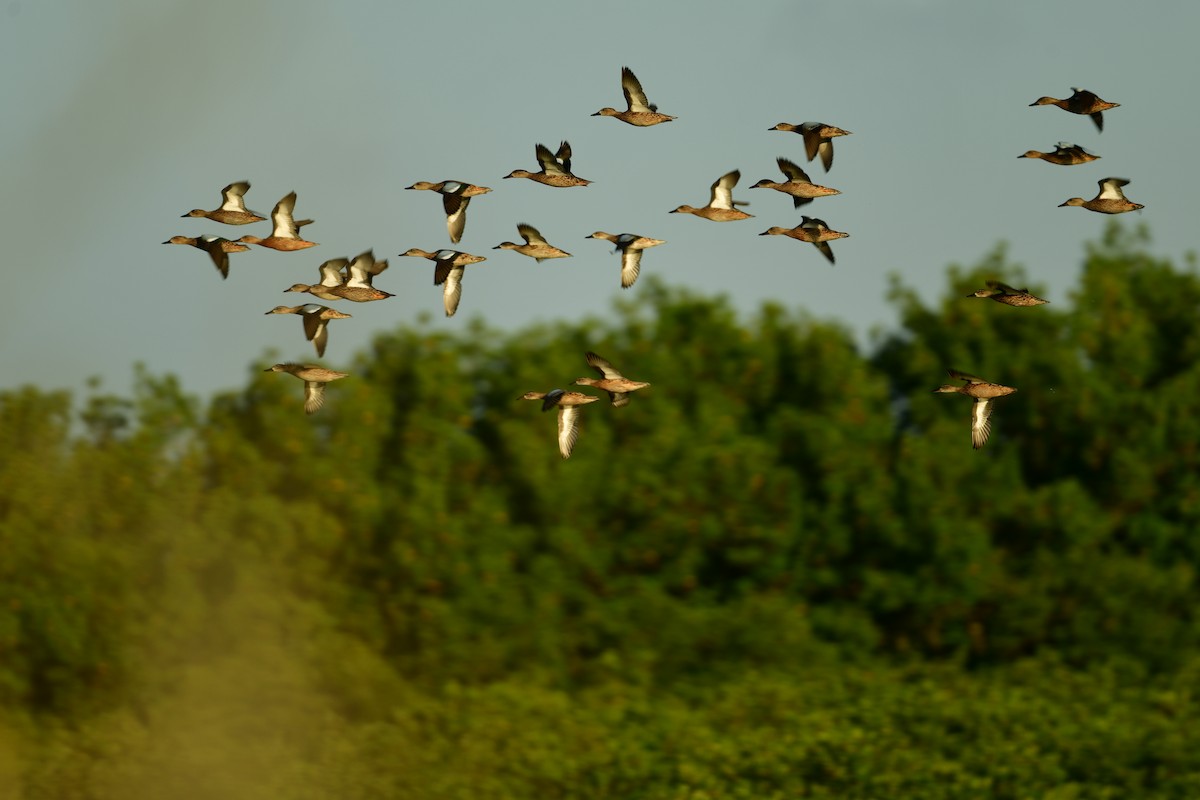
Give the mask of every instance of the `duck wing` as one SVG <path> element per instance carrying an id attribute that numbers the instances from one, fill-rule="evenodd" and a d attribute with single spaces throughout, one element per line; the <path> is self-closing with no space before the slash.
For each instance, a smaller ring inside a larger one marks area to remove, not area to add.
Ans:
<path id="1" fill-rule="evenodd" d="M 650 104 L 639 81 L 633 72 L 627 67 L 623 67 L 621 80 L 623 92 L 629 111 L 643 113 L 655 111 L 655 107 Z"/>
<path id="2" fill-rule="evenodd" d="M 221 275 L 223 279 L 227 279 L 229 272 L 229 254 L 224 251 L 223 244 L 224 240 L 219 237 L 205 235 L 200 237 L 200 240 L 204 242 L 204 249 L 209 255 L 213 263 Z"/>
<path id="3" fill-rule="evenodd" d="M 710 188 L 710 207 L 730 210 L 734 210 L 734 202 L 732 196 L 732 190 L 740 178 L 740 170 L 734 170 L 722 176 L 715 181 Z"/>
<path id="4" fill-rule="evenodd" d="M 444 280 L 443 297 L 445 313 L 447 317 L 454 315 L 460 302 L 462 290 L 461 282 L 465 269 L 461 267 L 451 267 L 448 271 Z"/>
<path id="5" fill-rule="evenodd" d="M 324 400 L 324 383 L 315 381 L 305 381 L 305 402 L 304 407 L 306 414 L 312 415 L 323 406 Z"/>
<path id="6" fill-rule="evenodd" d="M 317 306 L 315 311 L 303 311 L 302 316 L 306 339 L 313 342 L 319 357 L 323 357 L 326 347 L 328 336 L 327 320 L 321 318 L 321 313 L 326 308 L 322 306 Z"/>
<path id="7" fill-rule="evenodd" d="M 294 208 L 297 197 L 296 192 L 293 191 L 280 200 L 272 210 L 273 236 L 280 238 L 299 238 L 298 228 L 293 217 Z"/>
<path id="8" fill-rule="evenodd" d="M 579 406 L 560 406 L 558 414 L 558 441 L 560 453 L 563 459 L 569 458 L 579 436 Z"/>
<path id="9" fill-rule="evenodd" d="M 620 379 L 624 377 L 610 362 L 593 352 L 589 351 L 585 355 L 586 362 L 605 379 Z"/>
<path id="10" fill-rule="evenodd" d="M 961 372 L 951 368 L 948 370 L 948 374 L 953 378 L 965 381 L 969 383 L 988 383 L 988 381 L 973 375 Z"/>
<path id="11" fill-rule="evenodd" d="M 346 283 L 347 287 L 366 288 L 371 288 L 372 277 L 375 273 L 375 260 L 372 249 L 358 255 L 347 266 L 348 277 Z"/>
<path id="12" fill-rule="evenodd" d="M 250 183 L 245 181 L 232 183 L 222 189 L 222 204 L 219 210 L 248 213 L 244 203 L 243 195 L 250 189 Z"/>
<path id="13" fill-rule="evenodd" d="M 640 263 L 642 256 L 642 250 L 640 249 L 627 247 L 622 249 L 621 266 L 621 287 L 626 289 L 632 286 L 637 279 L 640 272 Z"/>
<path id="14" fill-rule="evenodd" d="M 447 218 L 447 227 L 451 242 L 458 243 L 461 239 L 465 229 L 465 212 L 470 199 L 459 194 L 443 194 L 443 205 Z"/>
<path id="15" fill-rule="evenodd" d="M 548 174 L 565 174 L 563 167 L 553 153 L 545 146 L 541 144 L 536 144 L 535 151 L 537 159 L 542 168 L 542 171 Z"/>
<path id="16" fill-rule="evenodd" d="M 540 244 L 543 245 L 548 245 L 548 243 L 543 237 L 537 229 L 532 226 L 525 223 L 521 223 L 516 226 L 519 234 L 523 237 L 527 244 L 534 245 Z"/>
<path id="17" fill-rule="evenodd" d="M 788 179 L 790 181 L 806 183 L 812 183 L 811 179 L 803 169 L 793 162 L 788 159 L 781 157 L 777 159 L 777 164 L 779 168 Z"/>
<path id="18" fill-rule="evenodd" d="M 564 140 L 560 143 L 560 146 L 554 157 L 561 163 L 562 170 L 567 174 L 571 174 L 571 163 L 572 151 L 568 142 Z"/>
<path id="19" fill-rule="evenodd" d="M 972 422 L 971 431 L 973 448 L 978 449 L 982 448 L 990 436 L 990 417 L 993 405 L 989 399 L 976 399 L 972 408 Z"/>
<path id="20" fill-rule="evenodd" d="M 1109 177 L 1097 182 L 1101 190 L 1096 199 L 1125 200 L 1126 198 L 1123 192 L 1122 188 L 1131 182 L 1127 179 Z"/>
<path id="21" fill-rule="evenodd" d="M 344 281 L 344 277 L 341 271 L 348 265 L 348 260 L 343 258 L 329 260 L 323 263 L 319 268 L 322 279 L 320 285 L 328 287 L 334 287 L 341 286 Z"/>
<path id="22" fill-rule="evenodd" d="M 831 141 L 821 136 L 820 129 L 825 126 L 821 123 L 803 123 L 802 128 L 807 158 L 810 162 L 819 155 L 825 170 L 829 171 L 833 162 L 833 149 Z"/>

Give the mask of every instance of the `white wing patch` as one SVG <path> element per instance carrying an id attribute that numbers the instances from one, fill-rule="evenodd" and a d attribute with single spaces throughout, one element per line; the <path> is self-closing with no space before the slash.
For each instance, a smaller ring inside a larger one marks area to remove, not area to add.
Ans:
<path id="1" fill-rule="evenodd" d="M 461 283 L 464 272 L 464 267 L 455 267 L 450 269 L 445 281 L 443 289 L 443 296 L 445 313 L 447 317 L 454 315 L 460 302 L 462 290 Z"/>
<path id="2" fill-rule="evenodd" d="M 569 458 L 579 435 L 578 406 L 560 406 L 558 417 L 558 442 L 561 455 L 563 459 Z"/>
<path id="3" fill-rule="evenodd" d="M 305 381 L 305 412 L 310 415 L 314 413 L 323 406 L 324 398 L 324 384 L 320 382 L 310 381 Z"/>
<path id="4" fill-rule="evenodd" d="M 622 252 L 621 282 L 622 288 L 628 288 L 632 286 L 637 279 L 640 272 L 640 262 L 642 255 L 642 250 L 635 248 L 625 248 Z"/>
<path id="5" fill-rule="evenodd" d="M 975 449 L 982 448 L 990 436 L 990 418 L 992 403 L 987 399 L 977 399 L 974 403 L 972 409 L 972 442 Z"/>

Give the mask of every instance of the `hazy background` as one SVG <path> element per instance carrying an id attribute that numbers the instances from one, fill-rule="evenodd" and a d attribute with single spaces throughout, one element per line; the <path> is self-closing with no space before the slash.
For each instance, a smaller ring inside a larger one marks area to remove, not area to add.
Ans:
<path id="1" fill-rule="evenodd" d="M 617 258 L 606 244 L 583 238 L 597 228 L 667 239 L 643 259 L 642 271 L 707 293 L 726 292 L 744 312 L 771 297 L 847 323 L 867 342 L 870 327 L 894 320 L 885 300 L 888 272 L 932 294 L 948 262 L 971 262 L 1002 239 L 1051 301 L 1060 301 L 1077 276 L 1083 241 L 1098 236 L 1106 219 L 1083 210 L 1055 208 L 1069 196 L 1093 197 L 1101 177 L 1124 176 L 1162 255 L 1177 259 L 1193 248 L 1195 38 L 1200 5 L 1164 1 L 1136 14 L 1121 2 L 967 4 L 947 1 L 575 4 L 526 2 L 308 4 L 131 0 L 113 4 L 0 0 L 0 224 L 7 303 L 0 319 L 0 386 L 76 387 L 95 374 L 116 392 L 128 389 L 133 361 L 178 374 L 189 393 L 236 387 L 269 348 L 282 358 L 313 361 L 297 321 L 262 314 L 274 305 L 303 303 L 307 296 L 281 294 L 293 281 L 314 282 L 321 261 L 370 249 L 393 265 L 376 283 L 397 296 L 382 303 L 338 305 L 355 319 L 333 324 L 326 363 L 337 368 L 376 333 L 427 315 L 433 328 L 459 328 L 476 314 L 501 327 L 608 312 L 619 290 Z M 174 234 L 268 235 L 268 223 L 238 227 L 178 217 L 193 207 L 216 208 L 222 185 L 250 179 L 249 207 L 266 214 L 287 191 L 298 191 L 297 216 L 317 219 L 304 233 L 321 246 L 295 254 L 261 250 L 233 255 L 230 279 L 222 282 L 202 251 L 160 244 Z M 395 258 L 403 249 L 449 247 L 439 196 L 403 187 L 450 178 L 491 186 L 494 192 L 472 202 L 461 249 L 490 259 L 468 271 L 458 316 L 444 320 L 429 261 Z M 839 262 L 832 269 L 810 245 L 757 233 L 800 221 L 787 196 L 747 188 L 762 177 L 780 178 L 773 160 L 783 154 L 805 165 L 814 181 L 844 191 L 806 208 L 852 238 L 833 244 Z M 586 189 L 554 189 L 501 177 L 516 168 L 535 169 L 534 143 L 572 142 L 575 173 L 596 182 Z M 604 106 L 621 107 L 620 66 L 634 68 L 652 101 L 679 120 L 647 130 L 589 115 Z M 751 201 L 752 220 L 720 224 L 666 212 L 680 204 L 704 205 L 713 179 L 735 167 L 743 172 L 734 196 Z M 832 172 L 804 161 L 802 138 L 767 128 L 809 119 L 845 127 Z M 1087 117 L 1027 105 L 1041 95 L 1068 96 L 1076 85 L 1119 104 L 1100 135 Z M 576 257 L 542 265 L 492 246 L 514 238 L 522 220 Z M 1028 149 L 1051 150 L 1060 139 L 1085 145 L 1103 158 L 1086 166 L 1060 167 L 1016 157 Z"/>

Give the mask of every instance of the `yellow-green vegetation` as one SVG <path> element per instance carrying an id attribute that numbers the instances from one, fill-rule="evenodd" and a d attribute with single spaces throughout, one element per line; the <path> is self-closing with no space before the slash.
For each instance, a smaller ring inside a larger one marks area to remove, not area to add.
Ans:
<path id="1" fill-rule="evenodd" d="M 93 392 L 82 401 L 28 387 L 0 394 L 0 796 L 20 800 L 330 799 L 405 800 L 892 798 L 1200 798 L 1200 586 L 1200 277 L 1147 254 L 1144 235 L 1114 227 L 1089 251 L 1074 295 L 1028 310 L 963 297 L 990 277 L 1025 285 L 1000 249 L 972 269 L 950 268 L 945 296 L 932 306 L 898 280 L 892 290 L 901 323 L 862 354 L 845 328 L 772 305 L 743 320 L 723 301 L 647 281 L 608 318 L 498 334 L 477 323 L 459 336 L 405 326 L 378 338 L 312 418 L 300 412 L 294 387 L 249 364 L 246 388 L 202 402 L 182 394 L 175 377 L 140 373 L 131 399 Z M 600 352 L 651 385 L 622 410 L 594 403 L 570 462 L 558 457 L 552 418 L 515 398 L 587 374 L 585 351 Z M 1020 388 L 998 404 L 987 448 L 971 449 L 966 406 L 931 394 L 949 365 Z"/>

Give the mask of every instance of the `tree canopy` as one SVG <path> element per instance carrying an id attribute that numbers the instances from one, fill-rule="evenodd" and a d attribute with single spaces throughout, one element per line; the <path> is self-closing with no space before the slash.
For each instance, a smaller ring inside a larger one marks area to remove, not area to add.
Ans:
<path id="1" fill-rule="evenodd" d="M 175 377 L 139 373 L 131 399 L 92 391 L 79 408 L 68 394 L 23 387 L 0 395 L 0 783 L 18 797 L 846 797 L 1179 797 L 1200 794 L 1194 694 L 1200 661 L 1196 568 L 1200 560 L 1200 421 L 1192 411 L 1200 389 L 1200 278 L 1149 253 L 1146 232 L 1113 226 L 1087 250 L 1077 289 L 1047 306 L 1019 309 L 965 296 L 990 278 L 1024 286 L 1023 271 L 998 247 L 972 268 L 950 267 L 945 295 L 932 304 L 896 277 L 890 292 L 901 322 L 864 353 L 846 327 L 773 303 L 744 320 L 725 301 L 647 279 L 608 317 L 500 333 L 477 321 L 455 336 L 407 325 L 377 337 L 311 418 L 302 413 L 296 384 L 251 365 L 245 388 L 204 401 L 183 394 Z M 649 386 L 620 409 L 603 399 L 582 409 L 583 433 L 569 462 L 558 457 L 553 415 L 516 398 L 591 374 L 582 355 L 591 349 Z M 991 441 L 978 452 L 970 447 L 968 400 L 931 394 L 951 366 L 1019 389 L 996 403 Z"/>

